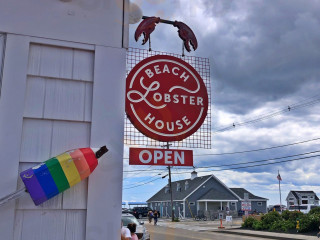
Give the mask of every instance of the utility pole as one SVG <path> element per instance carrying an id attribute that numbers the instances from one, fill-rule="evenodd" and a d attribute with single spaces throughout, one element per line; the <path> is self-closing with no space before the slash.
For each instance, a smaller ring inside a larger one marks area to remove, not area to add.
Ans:
<path id="1" fill-rule="evenodd" d="M 171 199 L 171 208 L 172 220 L 173 223 L 174 219 L 174 211 L 173 206 L 174 208 L 173 203 L 173 196 L 172 191 L 173 193 L 172 189 L 171 174 L 171 168 L 172 167 L 168 166 L 169 172 L 169 183 Z"/>
<path id="2" fill-rule="evenodd" d="M 279 188 L 280 202 L 280 211 L 282 214 L 282 207 L 281 194 L 280 181 L 282 180 L 278 169 L 278 176 L 279 184 Z"/>
<path id="3" fill-rule="evenodd" d="M 171 204 L 171 214 L 172 222 L 174 222 L 174 213 L 173 198 L 173 191 L 172 187 L 171 174 L 171 166 L 168 166 L 169 174 L 169 188 L 170 192 Z M 170 145 L 169 143 L 168 141 L 166 145 L 164 145 L 168 150 Z"/>

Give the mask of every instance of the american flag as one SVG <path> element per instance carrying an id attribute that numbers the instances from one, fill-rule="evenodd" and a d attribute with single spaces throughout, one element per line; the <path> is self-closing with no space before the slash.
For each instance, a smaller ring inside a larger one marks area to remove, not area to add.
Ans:
<path id="1" fill-rule="evenodd" d="M 278 173 L 277 178 L 279 181 L 282 181 L 282 179 L 280 175 L 280 173 Z"/>

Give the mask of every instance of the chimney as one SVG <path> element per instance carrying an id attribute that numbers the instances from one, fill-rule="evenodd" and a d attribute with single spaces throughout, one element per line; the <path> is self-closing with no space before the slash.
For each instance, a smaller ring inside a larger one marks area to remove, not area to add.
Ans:
<path id="1" fill-rule="evenodd" d="M 197 176 L 197 172 L 194 170 L 191 174 L 191 180 L 195 179 Z"/>

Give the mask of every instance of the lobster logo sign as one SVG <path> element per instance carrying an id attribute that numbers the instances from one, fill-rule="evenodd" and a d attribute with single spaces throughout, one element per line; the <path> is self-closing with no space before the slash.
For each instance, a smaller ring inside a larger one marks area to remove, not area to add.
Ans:
<path id="1" fill-rule="evenodd" d="M 191 135 L 200 128 L 206 117 L 208 109 L 208 94 L 204 83 L 202 79 L 195 69 L 189 64 L 178 58 L 166 55 L 157 55 L 145 59 L 140 62 L 132 69 L 127 78 L 126 85 L 126 112 L 128 117 L 134 126 L 142 133 L 148 137 L 160 141 L 166 142 L 183 140 Z"/>

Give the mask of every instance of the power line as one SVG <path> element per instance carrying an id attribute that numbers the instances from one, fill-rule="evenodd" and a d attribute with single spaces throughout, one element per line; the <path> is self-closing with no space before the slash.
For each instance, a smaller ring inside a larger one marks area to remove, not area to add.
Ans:
<path id="1" fill-rule="evenodd" d="M 124 188 L 122 189 L 129 189 L 139 187 L 147 184 L 155 181 L 158 180 L 163 179 L 161 177 L 159 178 L 157 178 L 149 181 L 135 186 Z"/>
<path id="2" fill-rule="evenodd" d="M 193 155 L 196 156 L 205 156 L 222 155 L 228 155 L 235 154 L 246 153 L 260 151 L 268 150 L 278 148 L 284 147 L 291 146 L 304 143 L 313 141 L 320 140 L 320 138 L 314 138 L 316 139 L 307 140 L 293 143 L 282 145 L 270 147 L 257 149 L 252 150 L 248 150 L 235 152 L 220 153 L 214 154 L 215 153 L 209 154 L 203 154 Z"/>
<path id="3" fill-rule="evenodd" d="M 320 152 L 320 151 L 313 151 L 311 152 L 303 153 L 292 155 L 285 156 L 268 159 L 260 160 L 251 161 L 247 162 L 243 162 L 230 164 L 218 165 L 211 166 L 199 167 L 197 168 L 218 168 L 224 166 L 228 166 L 241 165 L 250 163 L 254 163 L 270 161 L 276 160 L 293 157 L 306 155 L 309 154 Z M 143 171 L 151 171 L 146 169 L 144 170 L 132 170 L 128 172 Z M 152 172 L 162 170 L 160 169 L 153 169 Z M 191 169 L 189 168 L 185 168 L 181 167 L 183 168 L 175 168 L 178 169 Z"/>
<path id="4" fill-rule="evenodd" d="M 232 152 L 220 153 L 216 153 L 198 154 L 193 155 L 199 157 L 206 156 L 213 156 L 228 155 L 237 154 L 246 153 L 262 151 L 267 150 L 284 147 L 296 145 L 306 143 L 308 142 L 320 140 L 320 138 L 313 138 L 315 139 L 306 140 L 298 142 L 281 145 L 269 147 L 257 149 L 249 150 L 240 151 Z M 126 157 L 125 157 L 124 159 L 130 159 Z"/>
<path id="5" fill-rule="evenodd" d="M 228 126 L 212 132 L 214 134 L 221 132 L 222 132 L 233 129 L 236 127 L 238 127 L 246 125 L 255 123 L 274 117 L 287 112 L 305 107 L 311 106 L 316 104 L 320 102 L 320 98 L 318 98 L 308 102 L 303 102 L 307 100 L 307 99 L 303 101 L 302 102 L 290 105 L 289 106 L 285 108 L 271 113 L 265 114 L 259 116 L 254 119 L 241 122 L 235 122 L 231 125 L 228 125 Z M 315 96 L 308 99 L 314 98 L 320 96 L 318 95 Z"/>
<path id="6" fill-rule="evenodd" d="M 164 173 L 163 172 L 161 173 L 157 173 L 156 175 L 150 176 L 152 177 L 147 176 L 144 178 L 152 179 L 156 177 L 160 177 L 158 176 Z M 126 186 L 130 185 L 129 186 L 138 184 L 143 183 L 144 183 L 144 180 L 141 180 L 143 181 L 132 183 L 126 184 Z"/>
<path id="7" fill-rule="evenodd" d="M 198 173 L 205 172 L 223 171 L 228 170 L 232 170 L 248 168 L 263 166 L 277 164 L 288 162 L 296 161 L 306 159 L 317 157 L 319 157 L 320 155 L 313 155 L 315 156 L 311 156 L 300 158 L 286 160 L 270 163 L 259 164 L 246 166 L 240 167 L 230 168 L 220 169 L 210 170 L 202 171 L 198 171 Z M 147 184 L 154 181 L 161 179 L 162 178 L 159 178 L 152 180 L 139 185 L 127 188 L 123 188 L 125 189 L 129 189 L 139 187 Z M 189 172 L 176 172 L 174 173 L 171 174 L 182 174 L 191 173 Z"/>
<path id="8" fill-rule="evenodd" d="M 276 162 L 270 163 L 259 164 L 246 166 L 240 167 L 230 168 L 218 169 L 202 171 L 197 171 L 200 172 L 204 172 L 221 171 L 230 170 L 241 169 L 255 167 L 270 165 L 283 163 L 288 162 L 296 161 L 306 159 L 317 157 L 319 157 L 320 155 L 313 155 L 315 156 L 310 156 L 301 158 L 285 160 L 280 161 Z M 181 172 L 177 173 L 172 173 L 175 174 L 181 174 L 190 173 L 188 172 Z"/>
<path id="9" fill-rule="evenodd" d="M 314 153 L 320 152 L 320 151 L 312 151 L 314 152 L 309 152 L 300 154 L 290 155 L 289 156 L 273 158 L 269 159 L 253 161 L 244 162 L 229 164 L 218 165 L 214 166 L 198 167 L 197 166 L 198 170 L 200 168 L 210 168 L 217 167 L 228 166 L 241 165 L 251 163 L 263 162 L 268 161 L 276 160 L 286 158 L 292 157 L 301 156 Z M 186 169 L 188 168 L 184 168 L 182 169 Z"/>

